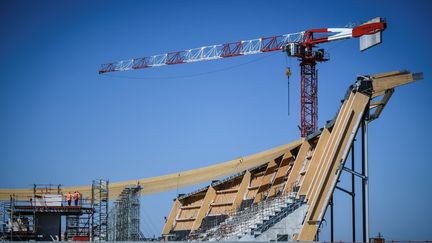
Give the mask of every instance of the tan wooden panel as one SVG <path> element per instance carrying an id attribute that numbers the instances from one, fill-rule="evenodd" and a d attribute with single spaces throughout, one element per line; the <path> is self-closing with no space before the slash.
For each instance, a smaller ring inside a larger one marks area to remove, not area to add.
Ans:
<path id="1" fill-rule="evenodd" d="M 233 202 L 233 210 L 239 208 L 242 202 L 246 191 L 250 181 L 251 175 L 250 171 L 246 171 L 246 172 L 243 177 L 242 181 L 238 189 L 238 191 L 235 198 Z"/>
<path id="2" fill-rule="evenodd" d="M 222 203 L 233 202 L 235 197 L 237 193 L 237 191 L 231 191 L 233 192 L 223 193 L 218 193 L 215 198 L 214 203 Z"/>
<path id="3" fill-rule="evenodd" d="M 286 177 L 288 173 L 288 171 L 290 167 L 290 163 L 293 163 L 292 153 L 288 153 L 286 154 L 285 154 L 283 159 L 280 164 L 274 180 L 272 185 L 269 191 L 268 198 L 270 198 L 276 196 L 279 191 L 280 193 L 283 189 L 283 184 Z"/>
<path id="4" fill-rule="evenodd" d="M 239 189 L 244 178 L 244 173 L 241 175 L 226 181 L 216 186 L 215 185 L 216 195 L 214 200 L 211 204 L 210 209 L 207 215 L 217 215 L 226 214 L 234 210 L 232 209 L 235 208 L 234 202 L 237 196 Z"/>
<path id="5" fill-rule="evenodd" d="M 208 216 L 223 215 L 229 214 L 227 213 L 230 212 L 232 208 L 232 202 L 231 204 L 217 205 L 212 205 L 210 210 L 208 214 Z"/>
<path id="6" fill-rule="evenodd" d="M 304 179 L 301 186 L 300 187 L 298 195 L 301 196 L 306 196 L 306 199 L 308 199 L 307 194 L 310 188 L 313 178 L 316 178 L 316 174 L 322 158 L 325 147 L 326 148 L 330 134 L 330 131 L 326 128 L 325 128 L 320 135 L 319 139 L 314 152 Z"/>
<path id="7" fill-rule="evenodd" d="M 186 230 L 190 230 L 193 224 L 193 220 L 189 220 L 191 221 L 185 221 L 179 222 L 177 221 L 175 225 L 173 230 L 175 231 Z"/>
<path id="8" fill-rule="evenodd" d="M 173 230 L 175 231 L 180 230 L 190 230 L 192 226 L 198 215 L 200 209 L 203 203 L 205 197 L 209 188 L 206 189 L 206 190 L 190 196 L 179 200 L 181 205 L 175 218 Z"/>
<path id="9" fill-rule="evenodd" d="M 278 167 L 276 162 L 274 161 L 276 160 L 271 160 L 268 165 L 265 173 L 262 179 L 261 178 L 261 182 L 254 200 L 254 203 L 258 203 L 265 199 L 266 193 L 270 188 L 272 182 L 271 180 Z"/>
<path id="10" fill-rule="evenodd" d="M 304 140 L 297 155 L 290 173 L 289 173 L 287 181 L 284 186 L 284 194 L 290 193 L 295 185 L 297 178 L 302 167 L 303 163 L 306 158 L 307 153 L 310 149 L 310 144 L 308 141 Z"/>
<path id="11" fill-rule="evenodd" d="M 176 216 L 181 205 L 180 201 L 177 199 L 176 199 L 173 204 L 173 206 L 170 213 L 169 217 L 168 217 L 166 222 L 162 231 L 162 234 L 168 234 L 171 230 L 173 227 Z"/>
<path id="12" fill-rule="evenodd" d="M 268 163 L 265 167 L 252 171 L 251 174 L 252 174 L 250 183 L 248 187 L 245 199 L 254 199 L 261 183 L 262 177 L 263 179 Z"/>

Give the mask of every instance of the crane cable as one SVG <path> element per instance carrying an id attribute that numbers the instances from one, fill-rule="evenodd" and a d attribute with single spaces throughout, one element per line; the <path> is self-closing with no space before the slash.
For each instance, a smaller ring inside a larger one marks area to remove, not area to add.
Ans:
<path id="1" fill-rule="evenodd" d="M 288 112 L 288 116 L 290 116 L 290 77 L 292 73 L 291 72 L 291 67 L 290 69 L 291 64 L 291 60 L 288 61 L 288 57 L 286 56 L 285 55 L 286 65 L 286 69 L 285 73 L 287 77 L 287 100 Z"/>

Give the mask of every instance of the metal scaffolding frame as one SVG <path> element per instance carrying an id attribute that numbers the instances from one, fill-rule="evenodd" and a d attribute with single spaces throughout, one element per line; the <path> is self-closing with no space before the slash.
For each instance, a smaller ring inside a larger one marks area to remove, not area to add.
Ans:
<path id="1" fill-rule="evenodd" d="M 70 240 L 75 240 L 80 238 L 83 239 L 88 239 L 89 235 L 89 232 L 91 232 L 91 223 L 90 225 L 91 217 L 92 213 L 87 214 L 86 212 L 85 214 L 77 215 L 67 215 L 66 218 L 66 226 L 65 239 Z"/>
<path id="2" fill-rule="evenodd" d="M 7 201 L 0 201 L 0 241 L 6 240 L 4 239 L 4 235 L 7 230 L 6 229 L 7 219 L 9 218 L 7 209 L 10 208 L 10 203 L 9 205 Z"/>
<path id="3" fill-rule="evenodd" d="M 108 241 L 108 215 L 109 187 L 109 181 L 102 179 L 97 179 L 92 181 L 92 193 L 91 204 L 94 212 L 91 218 L 91 233 L 90 237 L 91 241 Z"/>
<path id="4" fill-rule="evenodd" d="M 114 206 L 111 208 L 110 213 L 108 236 L 108 241 L 137 241 L 141 240 L 140 225 L 140 206 L 139 193 L 142 188 L 141 186 L 135 186 L 127 186 L 120 194 L 118 199 L 114 202 Z"/>
<path id="5" fill-rule="evenodd" d="M 32 196 L 11 194 L 9 200 L 0 202 L 0 240 L 20 241 L 25 240 L 62 240 L 61 227 L 61 217 L 66 216 L 66 229 L 64 237 L 65 240 L 88 240 L 89 230 L 90 225 L 89 221 L 93 211 L 88 200 L 82 199 L 76 205 L 70 206 L 64 204 L 62 192 L 60 184 L 34 184 L 32 190 Z"/>

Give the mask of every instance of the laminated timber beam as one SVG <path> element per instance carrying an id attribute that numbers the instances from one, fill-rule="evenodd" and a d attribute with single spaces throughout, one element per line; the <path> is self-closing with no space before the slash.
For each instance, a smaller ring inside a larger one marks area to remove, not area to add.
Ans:
<path id="1" fill-rule="evenodd" d="M 242 181 L 238 189 L 237 193 L 233 202 L 232 209 L 233 210 L 237 211 L 237 210 L 240 206 L 243 200 L 244 195 L 250 182 L 251 176 L 251 175 L 250 171 L 246 171 L 243 176 Z"/>
<path id="2" fill-rule="evenodd" d="M 317 185 L 322 179 L 325 175 L 326 170 L 325 169 L 328 165 L 329 161 L 328 157 L 331 156 L 330 153 L 331 152 L 330 147 L 337 142 L 337 136 L 333 135 L 341 131 L 331 126 L 331 133 L 326 143 L 325 142 L 325 147 L 322 153 L 318 153 L 313 156 L 318 158 L 319 164 L 316 172 L 314 175 L 305 198 L 309 200 L 315 196 L 318 189 Z M 339 111 L 339 113 L 334 124 L 338 124 L 342 122 L 344 118 L 340 115 L 347 113 L 347 110 L 352 103 L 352 99 L 353 93 L 350 93 L 349 97 L 342 105 Z"/>
<path id="3" fill-rule="evenodd" d="M 350 98 L 346 101 L 347 105 L 345 109 L 341 111 L 335 124 L 332 132 L 330 136 L 330 141 L 333 141 L 324 153 L 327 154 L 321 162 L 323 163 L 322 172 L 315 186 L 317 188 L 311 196 L 310 194 L 309 209 L 303 227 L 298 237 L 298 240 L 303 241 L 310 241 L 314 240 L 318 230 L 319 224 L 324 216 L 326 210 L 340 174 L 341 167 L 345 161 L 347 155 L 347 151 L 350 147 L 359 126 L 363 117 L 363 113 L 369 101 L 369 97 L 361 93 L 357 92 L 358 93 L 351 93 Z"/>
<path id="4" fill-rule="evenodd" d="M 423 73 L 411 73 L 407 71 L 394 71 L 392 72 L 383 73 L 379 74 L 371 75 L 373 92 L 372 93 L 371 98 L 374 98 L 383 94 L 387 90 L 400 86 L 404 85 L 423 79 Z"/>
<path id="5" fill-rule="evenodd" d="M 141 179 L 110 183 L 109 186 L 109 195 L 110 199 L 116 199 L 121 192 L 126 186 L 135 185 L 139 185 L 144 188 L 139 192 L 144 195 L 179 189 L 185 187 L 207 182 L 235 174 L 268 163 L 269 161 L 279 157 L 302 144 L 300 139 L 291 143 L 283 145 L 255 154 L 238 158 L 233 160 L 191 170 L 175 173 L 159 176 Z M 9 200 L 12 194 L 20 198 L 24 198 L 28 199 L 33 196 L 33 189 L 7 188 L 0 188 L 0 200 Z M 79 191 L 85 197 L 91 197 L 91 185 L 85 186 L 73 186 L 61 188 L 63 192 L 74 191 Z"/>
<path id="6" fill-rule="evenodd" d="M 317 170 L 318 172 L 322 165 L 322 163 L 320 163 L 323 155 L 323 151 L 324 151 L 328 144 L 328 140 L 330 136 L 330 131 L 328 128 L 324 128 L 320 135 L 313 155 L 303 181 L 300 187 L 298 194 L 298 196 L 305 196 L 306 200 L 309 200 L 307 192 L 309 191 L 311 184 L 314 178 L 316 178 Z"/>
<path id="7" fill-rule="evenodd" d="M 181 204 L 178 198 L 176 198 L 174 202 L 173 206 L 169 215 L 165 223 L 162 233 L 162 235 L 164 235 L 168 234 L 171 230 L 173 226 L 176 216 L 178 213 L 179 208 L 180 210 Z"/>
<path id="8" fill-rule="evenodd" d="M 200 226 L 204 218 L 209 210 L 210 206 L 216 195 L 216 191 L 213 186 L 210 186 L 208 189 L 200 207 L 194 222 L 191 228 L 192 231 L 197 230 Z"/>
<path id="9" fill-rule="evenodd" d="M 315 239 L 319 225 L 323 218 L 326 210 L 329 204 L 355 136 L 360 126 L 363 122 L 362 119 L 368 119 L 372 120 L 378 118 L 384 107 L 392 96 L 395 87 L 399 86 L 422 79 L 422 74 L 414 74 L 396 71 L 382 74 L 372 75 L 362 80 L 363 82 L 358 84 L 357 90 L 352 90 L 348 98 L 344 102 L 339 112 L 325 146 L 322 152 L 319 144 L 314 155 L 321 165 L 317 167 L 310 185 L 304 184 L 299 193 L 304 195 L 304 188 L 309 187 L 306 193 L 307 204 L 309 205 L 307 215 L 299 235 L 296 239 L 302 241 L 311 241 Z M 375 112 L 369 117 L 364 117 L 364 112 L 371 108 L 376 108 Z M 382 95 L 382 100 L 378 102 L 371 102 L 372 99 Z M 326 138 L 323 133 L 319 139 L 324 141 Z M 367 81 L 371 84 L 367 89 Z M 307 176 L 304 181 L 310 181 Z"/>

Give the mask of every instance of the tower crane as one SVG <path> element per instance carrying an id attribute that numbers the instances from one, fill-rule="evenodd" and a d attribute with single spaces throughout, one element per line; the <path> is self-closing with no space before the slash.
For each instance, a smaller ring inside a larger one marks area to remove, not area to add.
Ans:
<path id="1" fill-rule="evenodd" d="M 290 57 L 296 58 L 300 61 L 301 79 L 301 90 L 300 94 L 301 102 L 301 119 L 300 123 L 301 137 L 305 137 L 317 130 L 317 88 L 318 80 L 316 64 L 320 62 L 324 62 L 329 60 L 327 53 L 322 49 L 317 49 L 318 45 L 325 43 L 353 38 L 360 38 L 360 52 L 381 43 L 382 38 L 381 35 L 386 28 L 386 21 L 378 17 L 369 21 L 351 28 L 328 28 L 312 29 L 300 32 L 294 33 L 234 42 L 200 47 L 187 50 L 171 52 L 169 53 L 102 64 L 99 70 L 99 74 L 137 69 L 142 69 L 170 65 L 188 63 L 211 60 L 276 51 L 283 51 Z M 287 75 L 292 73 L 287 70 Z"/>

